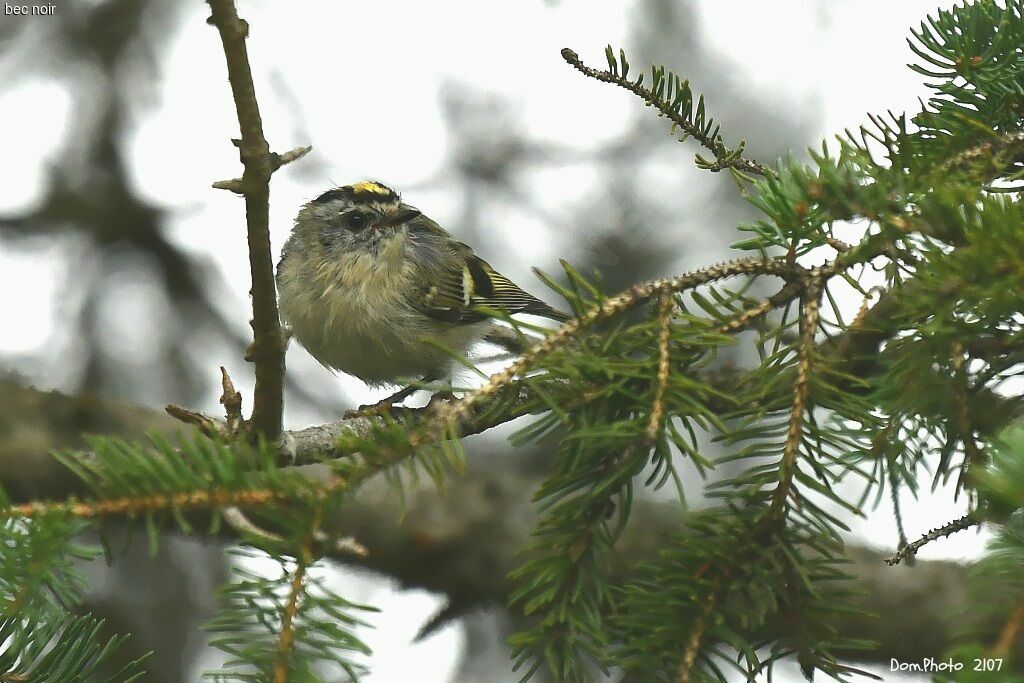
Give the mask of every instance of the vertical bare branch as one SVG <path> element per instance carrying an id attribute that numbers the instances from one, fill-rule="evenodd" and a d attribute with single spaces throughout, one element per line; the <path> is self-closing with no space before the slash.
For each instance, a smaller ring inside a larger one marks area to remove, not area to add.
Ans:
<path id="1" fill-rule="evenodd" d="M 272 174 L 282 163 L 281 157 L 271 152 L 264 135 L 245 44 L 249 25 L 239 18 L 233 0 L 208 0 L 211 10 L 211 22 L 219 31 L 226 59 L 228 72 L 242 139 L 236 141 L 244 169 L 241 180 L 217 185 L 243 194 L 245 198 L 249 255 L 252 285 L 253 317 L 251 323 L 255 338 L 247 356 L 255 365 L 255 385 L 251 423 L 255 432 L 264 434 L 268 439 L 276 439 L 281 432 L 283 404 L 284 342 L 278 313 L 269 232 L 269 181 Z"/>

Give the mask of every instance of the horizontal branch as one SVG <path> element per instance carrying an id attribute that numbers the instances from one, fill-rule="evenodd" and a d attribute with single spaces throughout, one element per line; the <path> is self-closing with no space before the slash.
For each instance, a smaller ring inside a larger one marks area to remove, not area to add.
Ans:
<path id="1" fill-rule="evenodd" d="M 430 484 L 409 487 L 403 503 L 381 478 L 366 482 L 334 518 L 325 521 L 325 532 L 355 538 L 369 553 L 360 559 L 345 549 L 335 552 L 337 560 L 394 576 L 403 586 L 421 588 L 445 594 L 451 603 L 446 612 L 452 618 L 484 606 L 503 606 L 511 585 L 507 574 L 523 560 L 520 553 L 537 518 L 531 499 L 543 475 L 523 474 L 503 458 L 501 467 L 494 467 L 495 454 L 479 453 L 469 460 L 468 472 L 442 495 Z M 160 412 L 90 397 L 75 397 L 23 387 L 17 382 L 0 380 L 0 418 L 16 427 L 0 445 L 0 479 L 16 500 L 82 493 L 81 485 L 47 452 L 82 446 L 81 431 L 106 433 L 132 439 L 154 431 L 169 435 L 181 431 L 182 424 Z M 842 634 L 879 640 L 880 648 L 861 657 L 886 662 L 890 656 L 914 661 L 946 650 L 954 635 L 955 623 L 947 617 L 953 609 L 969 612 L 965 568 L 953 562 L 918 561 L 914 568 L 886 566 L 879 552 L 848 548 L 855 590 L 863 594 L 859 605 L 878 619 L 859 614 L 846 615 L 838 626 Z M 616 547 L 625 567 L 656 553 L 680 529 L 678 505 L 641 499 L 636 501 L 629 525 Z M 289 441 L 296 461 L 310 462 L 331 451 L 334 435 L 366 423 L 362 418 L 284 433 L 282 445 Z M 327 465 L 305 467 L 311 476 L 330 476 Z M 226 526 L 221 534 L 240 533 Z"/>
<path id="2" fill-rule="evenodd" d="M 739 275 L 771 275 L 788 280 L 803 270 L 780 259 L 771 259 L 750 257 L 727 261 L 672 277 L 638 283 L 607 299 L 578 317 L 571 319 L 541 341 L 523 352 L 520 358 L 501 371 L 490 376 L 483 385 L 467 394 L 461 399 L 441 407 L 434 418 L 419 432 L 411 437 L 414 445 L 434 440 L 451 425 L 459 425 L 468 418 L 481 402 L 491 397 L 523 372 L 564 345 L 582 331 L 603 320 L 611 318 L 638 305 L 645 303 L 661 292 L 676 293 Z"/>

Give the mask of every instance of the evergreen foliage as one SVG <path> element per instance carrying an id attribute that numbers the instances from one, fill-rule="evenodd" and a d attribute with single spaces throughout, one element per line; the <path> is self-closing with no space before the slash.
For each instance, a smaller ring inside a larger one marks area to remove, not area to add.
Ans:
<path id="1" fill-rule="evenodd" d="M 210 624 L 215 643 L 233 658 L 218 680 L 319 681 L 325 665 L 356 679 L 366 647 L 354 634 L 362 608 L 330 590 L 311 572 L 332 545 L 319 526 L 365 479 L 384 472 L 400 488 L 404 473 L 426 472 L 439 486 L 465 459 L 457 437 L 475 423 L 494 424 L 529 413 L 538 416 L 515 437 L 520 441 L 559 434 L 549 473 L 535 497 L 541 515 L 509 599 L 529 625 L 513 638 L 514 666 L 526 679 L 542 671 L 559 681 L 585 681 L 614 670 L 631 680 L 722 681 L 732 669 L 752 680 L 784 656 L 796 659 L 804 673 L 848 680 L 862 673 L 839 660 L 871 645 L 836 632 L 836 615 L 857 608 L 844 573 L 843 521 L 890 497 L 901 534 L 892 563 L 911 557 L 924 543 L 983 521 L 999 531 L 989 553 L 977 566 L 975 584 L 1003 628 L 968 632 L 963 653 L 982 651 L 996 634 L 998 652 L 1024 621 L 1022 512 L 1024 492 L 1020 401 L 1009 382 L 1020 379 L 1024 265 L 1024 0 L 982 0 L 928 17 L 909 41 L 934 94 L 915 115 L 870 116 L 865 126 L 773 169 L 743 156 L 744 144 L 729 147 L 702 97 L 663 66 L 633 80 L 624 52 L 607 51 L 609 70 L 590 69 L 569 49 L 562 56 L 585 75 L 629 90 L 670 120 L 682 140 L 693 138 L 715 157 L 695 160 L 711 172 L 729 169 L 761 214 L 733 245 L 751 256 L 609 294 L 566 264 L 563 284 L 549 280 L 577 315 L 460 400 L 423 412 L 427 418 L 384 419 L 336 444 L 328 479 L 309 479 L 280 464 L 273 444 L 250 444 L 229 434 L 138 444 L 97 436 L 89 453 L 59 456 L 88 486 L 88 499 L 3 506 L 0 644 L 0 674 L 23 672 L 31 680 L 80 680 L 120 642 L 96 642 L 94 621 L 68 612 L 81 586 L 68 560 L 82 554 L 70 540 L 83 526 L 114 513 L 142 517 L 154 545 L 170 519 L 181 532 L 196 533 L 188 510 L 209 511 L 215 532 L 226 510 L 241 508 L 255 520 L 244 541 L 279 563 L 276 577 L 246 572 L 223 592 L 223 611 Z M 643 489 L 678 483 L 686 470 L 705 476 L 725 462 L 731 473 L 707 484 L 714 506 L 688 513 L 680 494 L 680 533 L 662 552 L 615 580 L 616 544 Z M 910 544 L 901 526 L 897 492 L 949 481 L 972 505 L 969 514 Z M 719 350 L 734 344 L 752 347 L 760 363 L 741 372 L 722 367 Z M 860 312 L 844 316 L 836 299 L 844 289 L 864 297 Z M 851 224 L 864 228 L 861 240 L 847 245 L 837 235 Z M 702 445 L 717 440 L 726 455 L 713 461 Z M 863 492 L 857 501 L 844 492 L 851 481 Z M 1022 675 L 1008 661 L 1004 676 Z"/>
<path id="2" fill-rule="evenodd" d="M 124 683 L 137 680 L 143 675 L 138 660 L 118 671 L 96 679 L 127 636 L 116 636 L 104 639 L 100 632 L 103 622 L 84 614 L 75 614 L 85 582 L 74 566 L 75 561 L 92 559 L 96 553 L 79 545 L 73 537 L 85 527 L 84 523 L 67 514 L 51 513 L 28 519 L 6 516 L 0 527 L 0 680 L 59 683 L 75 683 L 88 680 L 100 680 L 110 683 Z M 10 509 L 6 496 L 0 488 L 0 513 Z"/>
<path id="3" fill-rule="evenodd" d="M 268 679 L 268 671 L 289 681 L 356 680 L 366 669 L 350 658 L 351 653 L 370 654 L 369 648 L 353 635 L 354 628 L 368 624 L 354 616 L 355 612 L 373 609 L 352 603 L 326 586 L 322 578 L 310 575 L 310 557 L 294 559 L 276 555 L 280 568 L 279 575 L 271 577 L 241 568 L 235 570 L 241 580 L 224 587 L 221 594 L 223 609 L 207 628 L 219 635 L 210 643 L 232 656 L 223 672 L 211 672 L 206 676 L 218 681 L 262 681 Z M 264 554 L 240 550 L 236 554 L 244 557 L 264 559 Z M 290 633 L 290 641 L 281 640 L 280 633 Z"/>

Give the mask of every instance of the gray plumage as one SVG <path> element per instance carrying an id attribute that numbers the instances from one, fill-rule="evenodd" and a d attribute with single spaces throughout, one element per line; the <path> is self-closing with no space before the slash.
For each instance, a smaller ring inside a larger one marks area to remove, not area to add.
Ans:
<path id="1" fill-rule="evenodd" d="M 330 190 L 301 208 L 278 265 L 277 280 L 282 316 L 298 341 L 323 365 L 355 376 L 372 385 L 392 384 L 400 378 L 424 377 L 437 378 L 449 375 L 450 359 L 442 347 L 463 354 L 495 326 L 486 310 L 502 310 L 510 314 L 525 312 L 563 321 L 568 317 L 520 289 L 437 224 L 400 200 L 395 192 L 378 183 L 366 182 Z"/>

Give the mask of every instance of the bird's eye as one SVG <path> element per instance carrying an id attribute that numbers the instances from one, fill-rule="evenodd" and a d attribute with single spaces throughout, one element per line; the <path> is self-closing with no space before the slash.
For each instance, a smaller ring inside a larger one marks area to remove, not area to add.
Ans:
<path id="1" fill-rule="evenodd" d="M 346 226 L 351 230 L 361 230 L 367 226 L 367 218 L 362 212 L 354 211 L 348 214 L 345 218 Z"/>

